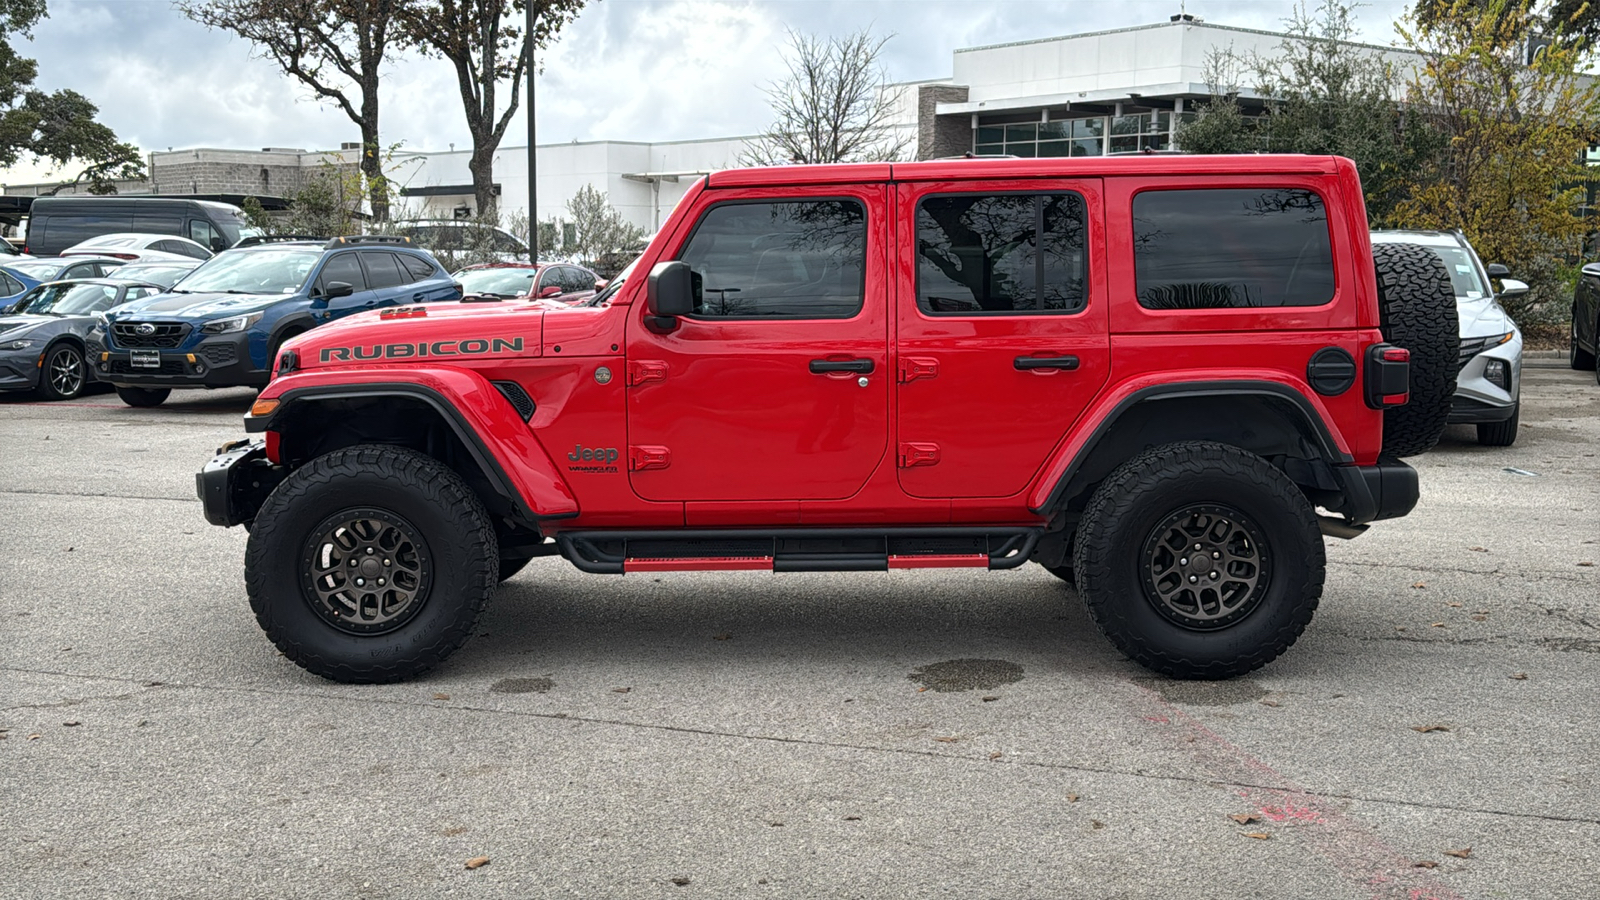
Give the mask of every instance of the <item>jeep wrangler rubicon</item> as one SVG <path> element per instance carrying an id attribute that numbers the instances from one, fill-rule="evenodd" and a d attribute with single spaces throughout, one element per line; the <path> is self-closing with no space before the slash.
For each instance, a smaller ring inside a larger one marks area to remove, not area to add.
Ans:
<path id="1" fill-rule="evenodd" d="M 1449 412 L 1457 351 L 1456 308 L 1448 274 L 1432 251 L 1408 245 L 1371 246 L 1359 177 L 1348 159 L 1289 156 L 964 160 L 747 169 L 714 173 L 692 186 L 632 269 L 588 307 L 559 308 L 536 302 L 413 305 L 347 317 L 287 341 L 245 427 L 261 437 L 228 445 L 196 477 L 209 522 L 250 528 L 244 573 L 258 624 L 289 659 L 326 678 L 350 682 L 396 681 L 429 670 L 465 643 L 496 586 L 535 557 L 558 554 L 585 572 L 612 574 L 701 570 L 856 571 L 959 567 L 1011 569 L 1032 561 L 1074 584 L 1100 629 L 1130 659 L 1173 678 L 1228 678 L 1267 664 L 1298 639 L 1319 603 L 1325 578 L 1323 535 L 1352 538 L 1374 520 L 1405 515 L 1419 499 L 1416 472 L 1398 459 L 1433 445 Z"/>

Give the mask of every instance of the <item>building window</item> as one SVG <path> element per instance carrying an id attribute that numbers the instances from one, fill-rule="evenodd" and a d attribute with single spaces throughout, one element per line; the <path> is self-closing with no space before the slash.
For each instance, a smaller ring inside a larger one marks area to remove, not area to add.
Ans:
<path id="1" fill-rule="evenodd" d="M 1036 123 L 981 125 L 974 134 L 974 152 L 979 155 L 1009 155 L 1027 158 L 1095 156 L 1111 153 L 1132 153 L 1147 150 L 1166 150 L 1173 146 L 1172 134 L 1175 125 L 1190 120 L 1191 114 L 1174 115 L 1171 111 L 1151 111 L 1118 116 L 1083 117 Z"/>

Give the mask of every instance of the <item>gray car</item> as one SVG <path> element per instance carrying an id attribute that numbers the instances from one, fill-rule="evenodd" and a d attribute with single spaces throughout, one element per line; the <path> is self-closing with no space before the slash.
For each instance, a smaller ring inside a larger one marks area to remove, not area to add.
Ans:
<path id="1" fill-rule="evenodd" d="M 1373 231 L 1372 243 L 1405 243 L 1426 246 L 1443 260 L 1454 285 L 1460 324 L 1460 344 L 1457 382 L 1448 423 L 1476 425 L 1479 443 L 1490 446 L 1511 446 L 1517 437 L 1520 414 L 1520 377 L 1523 343 L 1521 332 L 1497 300 L 1526 293 L 1527 284 L 1508 278 L 1509 271 L 1497 264 L 1486 267 L 1460 232 L 1412 231 Z M 1491 278 L 1501 281 L 1498 295 L 1492 288 Z"/>
<path id="2" fill-rule="evenodd" d="M 131 300 L 162 293 L 162 286 L 104 279 L 74 281 L 59 281 L 42 284 L 26 294 L 11 313 L 0 317 L 0 390 L 35 390 L 46 400 L 65 400 L 79 396 L 92 378 L 85 356 L 85 337 L 102 313 Z"/>

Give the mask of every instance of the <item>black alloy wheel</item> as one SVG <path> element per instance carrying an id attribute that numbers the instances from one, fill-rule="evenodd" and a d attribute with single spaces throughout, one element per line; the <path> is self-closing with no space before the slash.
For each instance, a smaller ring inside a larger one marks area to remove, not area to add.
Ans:
<path id="1" fill-rule="evenodd" d="M 86 383 L 87 372 L 83 354 L 71 344 L 59 344 L 49 350 L 41 370 L 39 391 L 47 400 L 71 400 L 82 393 Z"/>
<path id="2" fill-rule="evenodd" d="M 411 522 L 381 509 L 366 508 L 339 511 L 311 530 L 301 561 L 302 588 L 314 611 L 329 625 L 349 633 L 365 635 L 379 634 L 404 626 L 427 599 L 432 579 L 432 558 L 426 542 Z"/>
<path id="3" fill-rule="evenodd" d="M 1248 616 L 1257 607 L 1272 576 L 1268 546 L 1256 524 L 1243 513 L 1226 505 L 1194 504 L 1175 511 L 1152 530 L 1144 545 L 1144 584 L 1146 597 L 1165 618 L 1182 627 L 1201 631 L 1224 628 Z"/>

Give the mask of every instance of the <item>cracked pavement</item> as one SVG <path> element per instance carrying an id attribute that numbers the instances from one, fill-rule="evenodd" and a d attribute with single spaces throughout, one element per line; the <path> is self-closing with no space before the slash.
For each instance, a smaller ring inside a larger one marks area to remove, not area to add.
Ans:
<path id="1" fill-rule="evenodd" d="M 0 808 L 0 897 L 782 897 L 1591 898 L 1600 890 L 1600 564 L 1600 519 L 1600 388 L 1554 359 L 1524 368 L 1524 431 L 1513 449 L 1480 448 L 1462 427 L 1418 460 L 1424 496 L 1416 512 L 1348 542 L 1331 539 L 1323 606 L 1298 645 L 1254 675 L 1224 683 L 1169 682 L 1122 660 L 1098 634 L 1070 590 L 1038 567 L 1000 573 L 583 575 L 559 560 L 536 561 L 502 588 L 471 643 L 433 674 L 396 686 L 343 686 L 319 680 L 282 659 L 255 626 L 242 587 L 243 531 L 204 524 L 192 478 L 215 445 L 237 437 L 251 392 L 180 393 L 159 410 L 130 410 L 105 393 L 50 406 L 0 394 Z M 912 676 L 938 664 L 953 689 L 923 690 Z"/>

